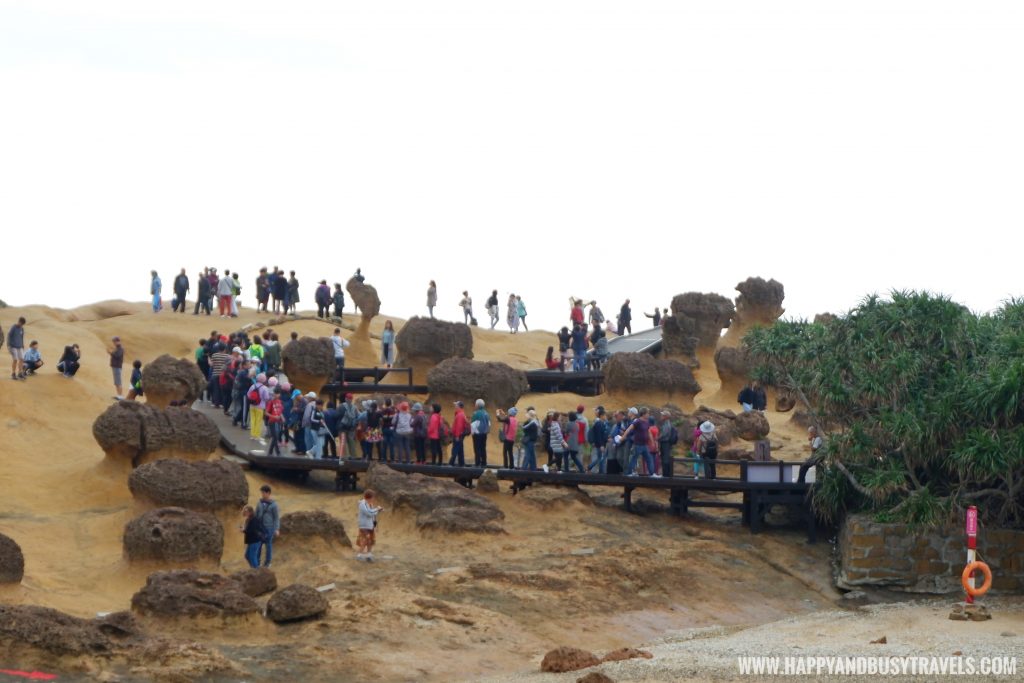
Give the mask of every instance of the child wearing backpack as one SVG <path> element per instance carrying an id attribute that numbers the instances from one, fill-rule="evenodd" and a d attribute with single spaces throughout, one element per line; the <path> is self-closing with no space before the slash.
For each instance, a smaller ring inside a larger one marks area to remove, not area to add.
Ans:
<path id="1" fill-rule="evenodd" d="M 142 364 L 140 360 L 135 360 L 133 363 L 133 368 L 129 383 L 130 389 L 127 395 L 127 400 L 135 400 L 136 397 L 143 396 L 144 392 L 142 386 L 142 374 L 141 370 Z"/>

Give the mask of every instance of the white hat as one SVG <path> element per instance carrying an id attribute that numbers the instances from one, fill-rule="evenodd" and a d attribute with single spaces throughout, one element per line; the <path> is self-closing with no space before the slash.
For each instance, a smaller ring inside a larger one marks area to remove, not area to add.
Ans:
<path id="1" fill-rule="evenodd" d="M 311 391 L 304 396 L 307 398 L 315 399 L 317 398 L 317 394 L 315 392 Z"/>
<path id="2" fill-rule="evenodd" d="M 634 416 L 638 415 L 638 411 L 636 407 L 630 407 L 628 411 L 628 415 Z"/>
<path id="3" fill-rule="evenodd" d="M 236 353 L 240 354 L 244 352 L 242 350 L 240 347 L 236 346 L 232 349 L 232 353 Z"/>
<path id="4" fill-rule="evenodd" d="M 709 421 L 704 421 L 699 427 L 700 432 L 703 434 L 712 434 L 715 430 L 715 425 Z"/>

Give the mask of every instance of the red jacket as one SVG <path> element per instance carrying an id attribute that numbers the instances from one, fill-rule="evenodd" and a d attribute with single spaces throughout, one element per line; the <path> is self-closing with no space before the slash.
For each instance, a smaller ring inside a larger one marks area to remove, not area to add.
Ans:
<path id="1" fill-rule="evenodd" d="M 442 419 L 440 413 L 433 413 L 429 416 L 429 420 L 427 430 L 427 435 L 429 439 L 441 439 L 441 423 Z"/>
<path id="2" fill-rule="evenodd" d="M 584 312 L 582 307 L 574 306 L 571 310 L 570 318 L 572 322 L 582 325 L 584 322 Z"/>
<path id="3" fill-rule="evenodd" d="M 281 400 L 275 397 L 266 404 L 266 415 L 269 422 L 275 423 L 279 423 L 283 421 L 283 404 Z"/>
<path id="4" fill-rule="evenodd" d="M 452 434 L 453 438 L 460 438 L 469 433 L 469 425 L 463 409 L 457 407 L 455 414 L 454 421 L 452 427 Z"/>

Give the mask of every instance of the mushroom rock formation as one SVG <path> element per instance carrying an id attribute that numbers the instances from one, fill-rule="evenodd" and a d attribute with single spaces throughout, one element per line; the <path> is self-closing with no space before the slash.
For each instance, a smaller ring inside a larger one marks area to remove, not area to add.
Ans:
<path id="1" fill-rule="evenodd" d="M 0 584 L 7 583 L 20 583 L 24 575 L 24 559 L 22 551 L 20 547 L 14 540 L 3 534 L 0 534 Z"/>
<path id="2" fill-rule="evenodd" d="M 321 617 L 329 610 L 330 605 L 327 599 L 318 591 L 314 588 L 303 584 L 293 584 L 275 593 L 267 603 L 267 617 L 277 623 L 285 623 Z"/>
<path id="3" fill-rule="evenodd" d="M 132 520 L 126 525 L 123 537 L 123 546 L 125 554 L 130 561 L 145 561 L 149 560 L 188 563 L 204 559 L 219 562 L 223 552 L 224 534 L 220 523 L 212 514 L 192 511 L 177 507 L 167 507 L 147 512 Z"/>
<path id="4" fill-rule="evenodd" d="M 167 618 L 220 617 L 219 618 L 257 616 L 261 609 L 251 596 L 244 591 L 241 582 L 218 574 L 193 570 L 156 571 L 148 577 L 145 586 L 133 595 L 131 605 L 133 612 L 145 616 Z"/>
<path id="5" fill-rule="evenodd" d="M 318 393 L 324 385 L 332 381 L 337 367 L 334 357 L 333 345 L 328 337 L 301 337 L 286 344 L 282 351 L 282 360 L 283 368 L 289 379 L 293 388 L 298 388 L 304 393 L 311 391 Z"/>
<path id="6" fill-rule="evenodd" d="M 202 396 L 206 383 L 202 373 L 194 362 L 164 354 L 142 368 L 142 384 L 145 391 L 146 402 L 157 407 L 166 407 L 173 401 L 184 401 L 187 406 Z"/>
<path id="7" fill-rule="evenodd" d="M 837 315 L 827 312 L 823 313 L 819 313 L 814 316 L 813 323 L 818 324 L 826 325 L 837 320 Z"/>
<path id="8" fill-rule="evenodd" d="M 448 322 L 430 318 L 414 317 L 405 323 L 396 335 L 396 345 L 399 351 L 398 364 L 404 366 L 417 362 L 422 363 L 437 364 L 450 358 L 473 359 L 473 338 L 469 327 L 463 323 Z"/>
<path id="9" fill-rule="evenodd" d="M 251 597 L 258 597 L 272 592 L 276 590 L 278 586 L 276 576 L 272 570 L 266 567 L 259 567 L 257 568 L 250 568 L 233 573 L 229 578 L 238 583 L 241 587 L 242 592 Z"/>
<path id="10" fill-rule="evenodd" d="M 672 357 L 683 357 L 691 366 L 697 364 L 696 355 L 698 350 L 702 349 L 710 351 L 715 348 L 720 338 L 722 329 L 729 327 L 734 313 L 733 302 L 720 294 L 691 292 L 674 296 L 671 305 L 672 315 L 666 318 L 663 324 L 663 349 L 666 355 Z"/>
<path id="11" fill-rule="evenodd" d="M 122 401 L 113 404 L 93 422 L 93 436 L 109 458 L 128 461 L 134 466 L 164 458 L 179 458 L 187 460 L 205 460 L 220 444 L 220 434 L 215 424 L 206 415 L 190 409 L 177 407 L 164 409 L 132 401 Z"/>
<path id="12" fill-rule="evenodd" d="M 562 646 L 546 653 L 541 663 L 541 671 L 552 673 L 565 673 L 595 666 L 601 663 L 601 660 L 592 653 L 578 648 Z"/>
<path id="13" fill-rule="evenodd" d="M 453 481 L 440 479 L 418 474 L 405 474 L 379 464 L 370 464 L 366 484 L 388 501 L 394 509 L 407 509 L 416 514 L 416 523 L 419 528 L 453 532 L 504 533 L 501 523 L 505 515 L 496 504 L 484 496 Z"/>
<path id="14" fill-rule="evenodd" d="M 330 544 L 334 544 L 345 547 L 352 547 L 351 541 L 346 532 L 343 521 L 323 511 L 297 511 L 283 514 L 280 521 L 281 527 L 281 537 L 275 541 L 275 545 L 282 544 L 287 545 L 294 541 L 302 546 L 308 545 L 310 539 L 318 538 Z"/>
<path id="15" fill-rule="evenodd" d="M 506 409 L 515 405 L 521 396 L 529 391 L 529 387 L 525 373 L 500 362 L 483 362 L 460 358 L 452 358 L 442 362 L 428 372 L 427 381 L 431 402 L 437 402 L 443 406 L 451 401 L 462 400 L 470 407 L 477 398 L 483 398 L 489 407 Z"/>
<path id="16" fill-rule="evenodd" d="M 733 421 L 732 430 L 735 435 L 744 440 L 751 441 L 756 441 L 764 438 L 770 431 L 770 426 L 768 421 L 763 413 L 759 411 L 752 411 L 739 413 Z"/>
<path id="17" fill-rule="evenodd" d="M 604 368 L 606 390 L 611 393 L 624 392 L 659 392 L 663 398 L 683 399 L 687 402 L 691 402 L 701 388 L 689 367 L 675 360 L 661 360 L 644 353 L 617 353 L 612 355 Z"/>
<path id="18" fill-rule="evenodd" d="M 381 304 L 379 296 L 376 289 L 371 285 L 361 282 L 355 278 L 351 278 L 346 285 L 346 289 L 349 293 L 352 301 L 360 312 L 364 323 L 367 323 L 379 314 Z"/>
<path id="19" fill-rule="evenodd" d="M 783 284 L 773 279 L 767 281 L 759 277 L 752 277 L 736 285 L 736 289 L 739 293 L 735 301 L 735 316 L 731 327 L 723 340 L 723 345 L 738 346 L 744 336 L 752 327 L 770 325 L 780 318 L 785 311 L 782 305 L 785 296 Z"/>
<path id="20" fill-rule="evenodd" d="M 717 372 L 721 382 L 719 394 L 726 397 L 736 396 L 748 381 L 750 371 L 748 359 L 743 349 L 727 346 L 723 346 L 716 351 L 714 356 Z"/>
<path id="21" fill-rule="evenodd" d="M 243 471 L 239 465 L 224 460 L 193 462 L 176 459 L 163 459 L 142 465 L 131 472 L 128 483 L 133 496 L 138 500 L 160 507 L 167 506 L 206 511 L 226 510 L 233 514 L 248 501 L 249 487 Z"/>

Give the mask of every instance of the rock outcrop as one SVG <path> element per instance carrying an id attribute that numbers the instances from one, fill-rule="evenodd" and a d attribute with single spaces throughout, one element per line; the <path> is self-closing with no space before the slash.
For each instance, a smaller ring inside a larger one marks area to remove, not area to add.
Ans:
<path id="1" fill-rule="evenodd" d="M 815 315 L 813 319 L 813 323 L 818 324 L 826 325 L 831 323 L 837 320 L 837 315 L 827 312 L 821 313 Z"/>
<path id="2" fill-rule="evenodd" d="M 541 663 L 541 671 L 552 673 L 563 673 L 591 667 L 600 664 L 601 660 L 591 652 L 572 647 L 562 646 L 546 653 Z"/>
<path id="3" fill-rule="evenodd" d="M 126 525 L 123 537 L 123 546 L 126 557 L 131 561 L 159 561 L 189 563 L 204 559 L 219 562 L 223 551 L 224 535 L 222 526 L 214 516 L 208 513 L 191 511 L 178 507 L 168 507 L 149 511 L 132 520 Z"/>
<path id="4" fill-rule="evenodd" d="M 743 337 L 753 327 L 771 325 L 782 316 L 785 311 L 782 305 L 785 296 L 783 284 L 773 279 L 767 281 L 759 277 L 752 277 L 736 285 L 736 289 L 739 293 L 735 301 L 735 314 L 732 325 L 725 336 L 724 343 L 729 346 L 739 346 Z"/>
<path id="5" fill-rule="evenodd" d="M 375 287 L 364 282 L 360 282 L 355 278 L 350 278 L 346 285 L 346 288 L 352 301 L 361 314 L 363 321 L 368 322 L 379 314 L 381 304 L 379 296 Z"/>
<path id="6" fill-rule="evenodd" d="M 691 401 L 701 388 L 689 367 L 675 360 L 661 360 L 644 353 L 618 353 L 612 355 L 604 369 L 606 390 L 610 392 L 627 391 L 659 392 L 674 397 L 681 397 Z"/>
<path id="7" fill-rule="evenodd" d="M 132 610 L 141 615 L 168 618 L 217 617 L 240 617 L 259 614 L 260 608 L 252 597 L 244 592 L 241 583 L 219 574 L 192 570 L 157 571 L 148 577 L 145 586 L 133 595 L 131 602 Z"/>
<path id="8" fill-rule="evenodd" d="M 21 548 L 14 540 L 3 534 L 0 534 L 0 584 L 9 583 L 20 583 L 24 575 L 24 557 Z"/>
<path id="9" fill-rule="evenodd" d="M 452 400 L 462 400 L 470 407 L 477 398 L 483 398 L 488 406 L 507 408 L 515 405 L 521 396 L 529 390 L 525 373 L 500 362 L 483 362 L 460 358 L 452 358 L 442 362 L 427 373 L 427 382 L 431 401 L 439 403 L 448 411 Z"/>
<path id="10" fill-rule="evenodd" d="M 796 404 L 796 400 L 794 396 L 788 393 L 782 392 L 777 394 L 775 401 L 775 410 L 778 412 L 787 412 L 793 409 Z"/>
<path id="11" fill-rule="evenodd" d="M 320 617 L 328 611 L 330 606 L 328 601 L 317 589 L 301 584 L 293 584 L 275 593 L 267 603 L 267 617 L 277 623 L 285 623 Z"/>
<path id="12" fill-rule="evenodd" d="M 164 354 L 142 368 L 142 384 L 145 392 L 146 402 L 157 407 L 166 407 L 173 401 L 185 401 L 185 405 L 190 405 L 201 396 L 207 383 L 202 373 L 192 360 L 180 359 Z"/>
<path id="13" fill-rule="evenodd" d="M 524 489 L 517 494 L 517 499 L 527 502 L 542 509 L 551 509 L 562 506 L 567 506 L 577 502 L 586 505 L 593 505 L 591 497 L 585 492 L 578 488 L 539 484 L 535 484 Z"/>
<path id="14" fill-rule="evenodd" d="M 332 343 L 328 337 L 301 337 L 286 344 L 282 351 L 282 364 L 293 388 L 298 388 L 304 393 L 311 391 L 319 393 L 322 387 L 333 379 L 336 368 Z"/>
<path id="15" fill-rule="evenodd" d="M 663 321 L 663 350 L 666 356 L 681 358 L 691 366 L 697 364 L 696 355 L 698 349 L 714 350 L 721 335 L 722 329 L 729 327 L 734 313 L 733 302 L 720 294 L 691 292 L 674 296 L 671 305 L 672 314 Z"/>
<path id="16" fill-rule="evenodd" d="M 469 327 L 463 323 L 448 322 L 430 318 L 414 317 L 405 323 L 396 335 L 396 345 L 399 351 L 398 364 L 404 366 L 415 363 L 437 364 L 450 358 L 473 359 L 473 338 Z"/>
<path id="17" fill-rule="evenodd" d="M 403 474 L 384 465 L 372 464 L 368 472 L 367 485 L 388 501 L 394 510 L 407 509 L 416 514 L 416 523 L 419 528 L 455 532 L 504 533 L 501 524 L 505 514 L 489 499 L 450 480 L 430 477 L 419 474 Z"/>
<path id="18" fill-rule="evenodd" d="M 270 593 L 276 590 L 278 586 L 276 576 L 271 569 L 263 567 L 242 570 L 231 574 L 229 578 L 239 584 L 243 593 L 251 597 L 256 597 Z"/>
<path id="19" fill-rule="evenodd" d="M 249 495 L 249 487 L 243 471 L 237 464 L 223 460 L 192 462 L 176 459 L 164 459 L 142 465 L 135 469 L 129 477 L 128 484 L 133 496 L 138 500 L 160 507 L 168 506 L 208 511 L 236 510 L 247 502 Z"/>
<path id="20" fill-rule="evenodd" d="M 181 407 L 162 409 L 150 405 L 132 401 L 121 401 L 113 404 L 93 422 L 93 436 L 109 458 L 128 461 L 134 466 L 159 459 L 178 458 L 189 460 L 206 460 L 220 443 L 220 433 L 212 420 L 202 413 Z"/>
<path id="21" fill-rule="evenodd" d="M 499 483 L 494 471 L 486 468 L 476 482 L 476 489 L 478 493 L 499 493 Z"/>
<path id="22" fill-rule="evenodd" d="M 736 396 L 749 379 L 750 368 L 748 358 L 742 349 L 726 346 L 722 346 L 716 350 L 714 358 L 718 375 L 721 381 L 720 395 Z"/>
<path id="23" fill-rule="evenodd" d="M 282 541 L 287 545 L 293 539 L 300 544 L 305 544 L 310 538 L 319 538 L 330 544 L 335 544 L 345 547 L 352 547 L 351 541 L 346 532 L 344 524 L 341 520 L 323 511 L 297 511 L 281 515 L 281 537 L 275 542 L 275 546 Z"/>
<path id="24" fill-rule="evenodd" d="M 0 650 L 13 657 L 14 652 L 24 649 L 41 651 L 51 656 L 109 655 L 119 650 L 127 644 L 136 643 L 144 637 L 141 630 L 128 613 L 118 612 L 99 619 L 81 619 L 49 608 L 32 605 L 12 605 L 0 604 Z"/>

